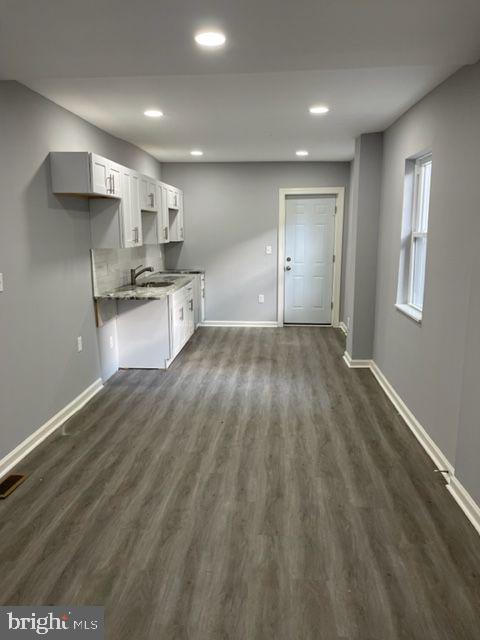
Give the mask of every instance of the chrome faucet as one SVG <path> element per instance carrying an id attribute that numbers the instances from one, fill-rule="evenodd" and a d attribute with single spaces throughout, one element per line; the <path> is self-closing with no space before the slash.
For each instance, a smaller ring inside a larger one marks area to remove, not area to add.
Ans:
<path id="1" fill-rule="evenodd" d="M 131 285 L 135 287 L 137 278 L 143 273 L 146 272 L 153 272 L 154 268 L 150 266 L 149 267 L 145 267 L 142 269 L 139 268 L 144 265 L 140 265 L 135 268 L 130 269 Z M 136 271 L 139 269 L 141 270 L 140 271 Z"/>

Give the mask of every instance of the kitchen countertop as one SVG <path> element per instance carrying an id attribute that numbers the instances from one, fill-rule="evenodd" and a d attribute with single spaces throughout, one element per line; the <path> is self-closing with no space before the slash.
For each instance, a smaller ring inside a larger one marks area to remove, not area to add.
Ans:
<path id="1" fill-rule="evenodd" d="M 193 278 L 187 275 L 168 275 L 163 272 L 139 279 L 137 286 L 127 285 L 105 292 L 95 296 L 95 300 L 117 299 L 118 300 L 146 300 L 161 299 L 177 291 L 192 282 Z M 138 286 L 147 282 L 173 282 L 169 286 L 157 287 L 146 287 Z"/>

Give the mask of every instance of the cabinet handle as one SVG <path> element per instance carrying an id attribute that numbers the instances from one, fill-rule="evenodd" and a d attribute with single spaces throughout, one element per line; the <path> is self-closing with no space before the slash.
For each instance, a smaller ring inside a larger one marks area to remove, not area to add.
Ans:
<path id="1" fill-rule="evenodd" d="M 164 227 L 164 239 L 167 240 L 168 238 L 168 227 Z"/>
<path id="2" fill-rule="evenodd" d="M 189 303 L 189 307 L 192 312 L 193 310 L 193 299 L 190 299 Z"/>
<path id="3" fill-rule="evenodd" d="M 139 242 L 139 230 L 138 226 L 133 228 L 134 236 L 133 240 L 135 244 L 138 244 Z"/>
<path id="4" fill-rule="evenodd" d="M 112 193 L 111 180 L 112 176 L 110 175 L 109 174 L 106 178 L 106 193 L 110 194 Z"/>
<path id="5" fill-rule="evenodd" d="M 184 231 L 183 227 L 181 227 L 180 232 L 180 236 L 183 240 L 184 235 Z"/>
<path id="6" fill-rule="evenodd" d="M 150 201 L 150 205 L 152 209 L 154 206 L 154 195 L 155 194 L 151 193 L 149 195 Z"/>

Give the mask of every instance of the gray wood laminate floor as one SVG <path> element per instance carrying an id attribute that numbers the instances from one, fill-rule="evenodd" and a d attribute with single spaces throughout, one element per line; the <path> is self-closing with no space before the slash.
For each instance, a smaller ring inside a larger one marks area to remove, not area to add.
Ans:
<path id="1" fill-rule="evenodd" d="M 480 636 L 480 539 L 444 487 L 443 480 L 368 371 L 348 369 L 341 358 L 344 348 L 343 334 L 331 328 L 294 327 L 279 329 L 201 328 L 169 371 L 120 371 L 89 404 L 17 467 L 30 475 L 27 481 L 0 505 L 0 552 L 1 604 L 105 604 L 108 640 L 255 640 L 478 640 Z"/>

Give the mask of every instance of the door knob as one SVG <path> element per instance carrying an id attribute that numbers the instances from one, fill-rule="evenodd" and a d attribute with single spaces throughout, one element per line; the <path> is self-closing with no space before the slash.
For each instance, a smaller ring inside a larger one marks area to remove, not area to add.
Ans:
<path id="1" fill-rule="evenodd" d="M 290 267 L 289 265 L 285 267 L 286 272 L 287 271 L 290 271 L 291 269 L 291 265 Z"/>
<path id="2" fill-rule="evenodd" d="M 287 257 L 286 260 L 288 262 L 292 261 L 291 260 L 291 257 Z"/>

